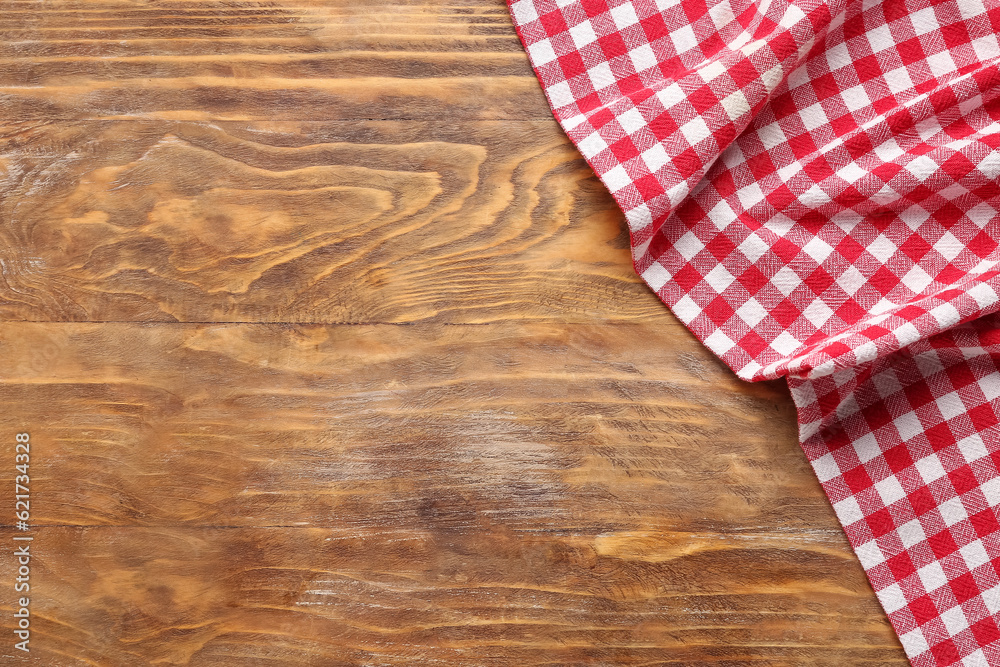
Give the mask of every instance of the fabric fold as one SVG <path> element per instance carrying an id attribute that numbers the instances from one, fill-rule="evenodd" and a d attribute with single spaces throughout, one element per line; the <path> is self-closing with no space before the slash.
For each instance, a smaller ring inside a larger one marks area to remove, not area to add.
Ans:
<path id="1" fill-rule="evenodd" d="M 629 225 L 635 269 L 684 324 L 744 380 L 787 377 L 799 410 L 801 442 L 914 665 L 999 665 L 1000 494 L 993 491 L 1000 459 L 998 341 L 1000 326 L 1000 41 L 1000 5 L 973 0 L 762 0 L 511 0 L 511 15 L 557 119 L 620 205 Z"/>

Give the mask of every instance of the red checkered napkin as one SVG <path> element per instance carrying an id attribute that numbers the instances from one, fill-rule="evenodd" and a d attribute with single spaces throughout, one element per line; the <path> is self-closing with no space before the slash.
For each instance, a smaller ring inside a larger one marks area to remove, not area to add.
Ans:
<path id="1" fill-rule="evenodd" d="M 635 269 L 691 330 L 745 380 L 787 376 L 799 409 L 801 441 L 914 666 L 1000 665 L 1000 478 L 1000 315 L 1000 184 L 1000 0 L 801 1 L 759 0 L 515 0 L 510 5 L 513 19 L 559 122 L 615 197 L 629 221 Z"/>

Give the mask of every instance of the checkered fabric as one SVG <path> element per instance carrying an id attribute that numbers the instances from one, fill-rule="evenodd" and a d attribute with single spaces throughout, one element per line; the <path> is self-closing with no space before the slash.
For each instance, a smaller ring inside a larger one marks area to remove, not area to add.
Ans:
<path id="1" fill-rule="evenodd" d="M 801 441 L 914 666 L 1000 665 L 1000 471 L 1000 296 L 1000 42 L 1000 0 L 759 0 L 511 0 L 510 12 L 556 117 L 626 213 L 636 271 L 690 329 L 744 380 L 787 377 L 799 410 Z"/>

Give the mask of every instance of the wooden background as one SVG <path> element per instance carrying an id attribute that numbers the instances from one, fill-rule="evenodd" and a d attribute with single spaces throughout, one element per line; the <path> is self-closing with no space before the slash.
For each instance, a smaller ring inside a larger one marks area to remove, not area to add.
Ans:
<path id="1" fill-rule="evenodd" d="M 500 0 L 325 1 L 121 0 L 0 0 L 0 436 L 3 440 L 0 552 L 0 663 L 14 665 L 443 665 L 906 665 L 905 658 L 796 442 L 794 410 L 783 383 L 743 384 L 701 347 L 632 273 L 621 214 L 552 118 Z M 32 434 L 32 653 L 13 649 L 13 436 Z"/>

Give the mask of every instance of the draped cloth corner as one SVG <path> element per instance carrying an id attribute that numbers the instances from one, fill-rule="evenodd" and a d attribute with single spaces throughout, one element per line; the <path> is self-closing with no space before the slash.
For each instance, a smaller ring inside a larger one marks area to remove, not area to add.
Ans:
<path id="1" fill-rule="evenodd" d="M 510 12 L 555 116 L 625 212 L 636 271 L 699 339 L 745 380 L 787 377 L 798 411 L 801 442 L 913 666 L 1000 665 L 1000 254 L 1000 41 L 1000 2 L 972 0 L 511 0 Z"/>

